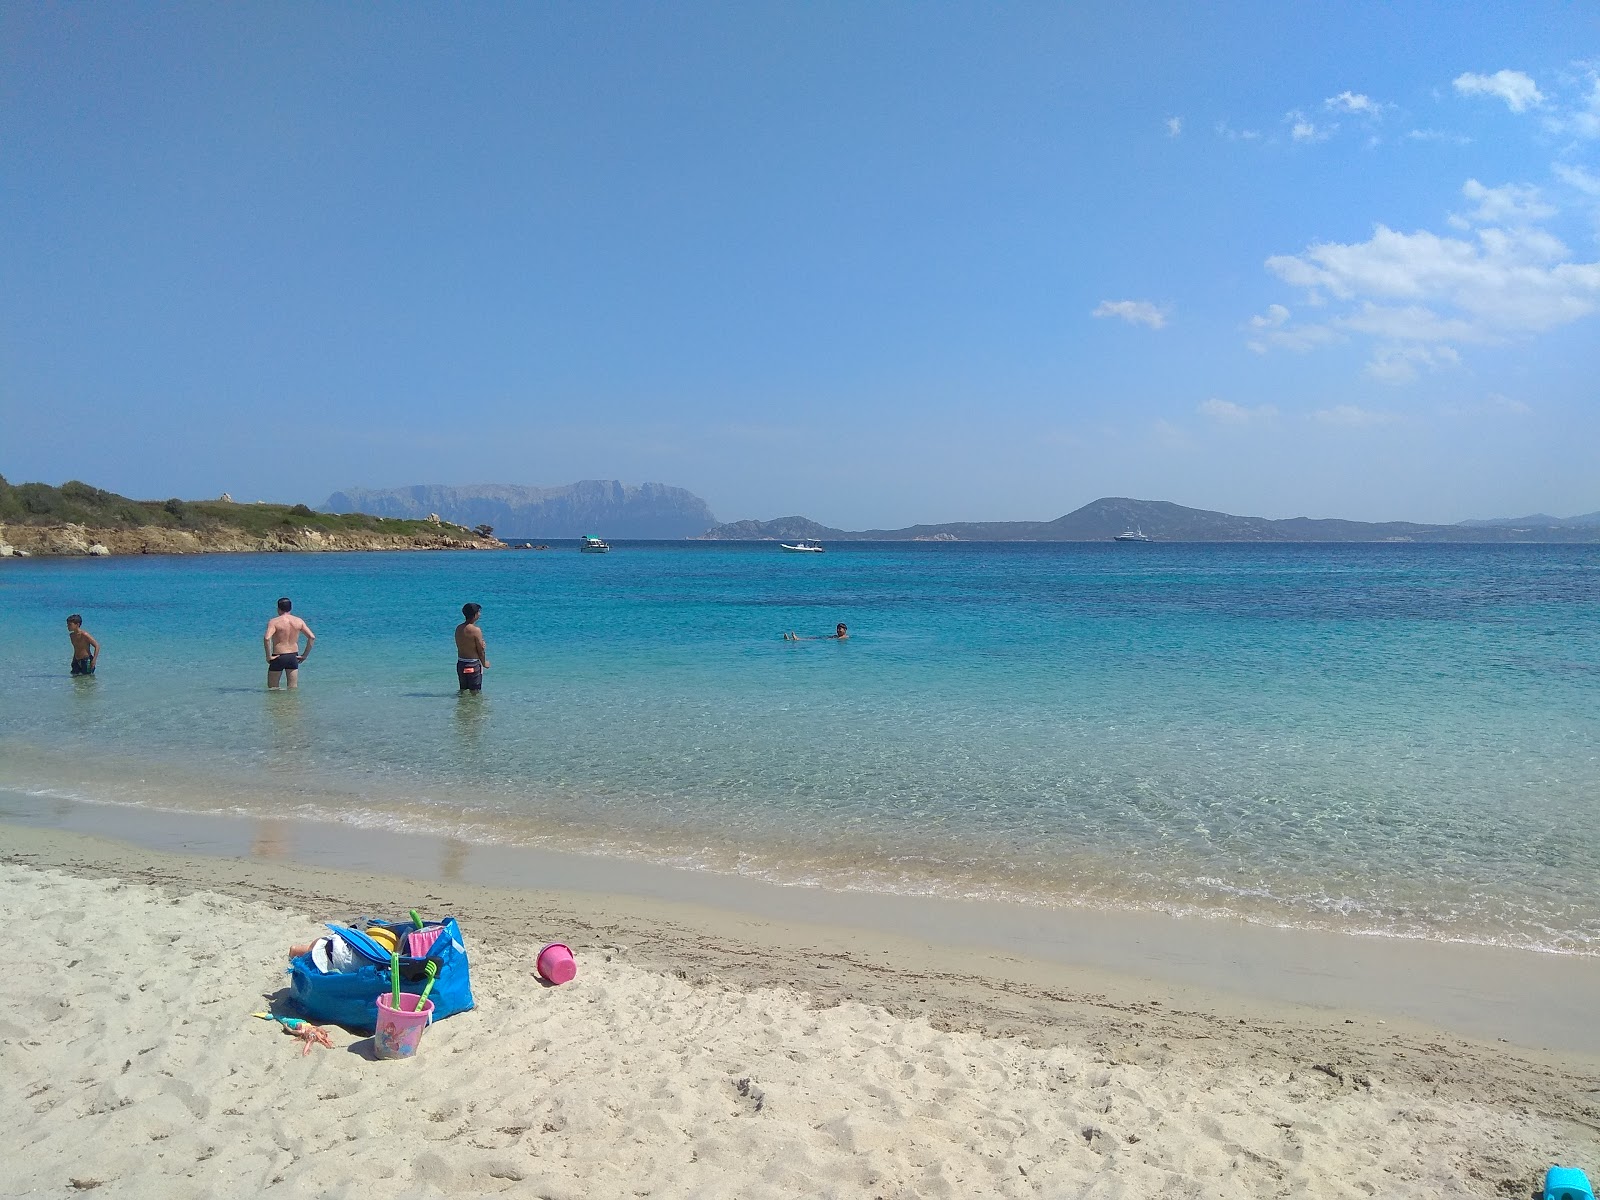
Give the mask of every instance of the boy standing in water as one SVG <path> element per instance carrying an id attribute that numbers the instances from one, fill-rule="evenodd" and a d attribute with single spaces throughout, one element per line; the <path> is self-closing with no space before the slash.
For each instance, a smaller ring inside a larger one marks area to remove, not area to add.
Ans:
<path id="1" fill-rule="evenodd" d="M 267 686 L 271 689 L 277 689 L 280 674 L 285 675 L 287 689 L 297 688 L 298 668 L 309 655 L 316 636 L 301 618 L 291 615 L 292 601 L 286 596 L 277 601 L 278 615 L 268 623 L 263 640 L 268 669 Z M 305 654 L 300 654 L 300 638 L 303 633 L 306 639 Z"/>
<path id="2" fill-rule="evenodd" d="M 94 676 L 101 645 L 92 635 L 82 629 L 82 617 L 78 614 L 71 614 L 66 619 L 66 624 L 73 651 L 70 672 L 73 676 Z"/>
<path id="3" fill-rule="evenodd" d="M 455 628 L 455 640 L 458 653 L 457 670 L 459 690 L 463 692 L 481 692 L 484 671 L 489 668 L 486 653 L 486 642 L 477 622 L 482 606 L 470 602 L 463 605 L 462 612 L 465 619 Z"/>

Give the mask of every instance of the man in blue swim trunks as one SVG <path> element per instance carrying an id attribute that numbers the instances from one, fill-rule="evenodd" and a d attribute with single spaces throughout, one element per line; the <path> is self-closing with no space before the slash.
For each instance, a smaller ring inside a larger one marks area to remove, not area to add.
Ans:
<path id="1" fill-rule="evenodd" d="M 268 623 L 263 640 L 267 663 L 267 686 L 271 689 L 278 688 L 280 675 L 284 677 L 288 689 L 296 689 L 299 667 L 310 654 L 316 636 L 301 618 L 292 615 L 292 601 L 286 596 L 277 601 L 278 615 Z M 306 640 L 304 653 L 300 653 L 300 639 L 303 634 Z"/>
<path id="2" fill-rule="evenodd" d="M 481 692 L 484 671 L 489 668 L 484 637 L 477 623 L 481 608 L 478 604 L 469 602 L 463 605 L 462 612 L 465 619 L 455 628 L 455 639 L 458 655 L 456 668 L 460 692 Z"/>

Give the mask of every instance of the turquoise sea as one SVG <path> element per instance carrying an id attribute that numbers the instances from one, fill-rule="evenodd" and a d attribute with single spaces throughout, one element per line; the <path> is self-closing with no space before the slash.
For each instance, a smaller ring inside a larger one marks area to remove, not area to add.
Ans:
<path id="1" fill-rule="evenodd" d="M 432 832 L 458 839 L 567 847 L 807 885 L 1157 909 L 1350 931 L 1600 954 L 1600 548 L 1582 546 L 833 544 L 825 555 L 786 555 L 773 544 L 621 543 L 603 557 L 560 543 L 545 551 L 0 560 L 0 814 L 17 796 L 319 819 Z M 266 692 L 260 637 L 280 593 L 319 635 L 297 693 Z M 457 696 L 451 633 L 464 600 L 481 602 L 492 665 L 482 697 Z M 75 610 L 106 648 L 97 678 L 70 679 L 64 617 Z M 785 642 L 785 629 L 820 635 L 847 621 L 850 640 Z"/>

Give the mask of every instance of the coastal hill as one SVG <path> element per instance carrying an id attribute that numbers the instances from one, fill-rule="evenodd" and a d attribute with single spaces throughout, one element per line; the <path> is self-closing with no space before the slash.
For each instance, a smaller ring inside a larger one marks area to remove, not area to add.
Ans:
<path id="1" fill-rule="evenodd" d="M 348 550 L 455 549 L 503 548 L 503 543 L 455 525 L 428 521 L 397 521 L 360 514 L 337 515 L 315 512 L 304 505 L 236 504 L 230 500 L 186 501 L 174 498 L 163 501 L 135 500 L 74 480 L 57 487 L 41 483 L 11 484 L 0 476 L 0 557 L 21 553 L 49 555 Z"/>
<path id="2" fill-rule="evenodd" d="M 542 487 L 496 484 L 462 486 L 422 485 L 382 490 L 351 488 L 330 495 L 324 507 L 335 513 L 360 511 L 388 517 L 420 518 L 432 513 L 465 526 L 491 525 L 501 537 L 535 538 L 574 538 L 590 533 L 610 538 L 667 539 L 697 538 L 717 523 L 705 501 L 687 490 L 658 483 L 627 485 L 618 481 L 586 480 L 563 486 Z"/>
<path id="3" fill-rule="evenodd" d="M 797 515 L 766 522 L 747 520 L 716 526 L 701 536 L 710 540 L 789 540 L 799 538 L 842 541 L 1105 541 L 1129 530 L 1139 530 L 1156 542 L 1600 542 L 1600 514 L 1563 519 L 1546 517 L 1465 522 L 1454 525 L 1433 525 L 1405 522 L 1369 522 L 1308 518 L 1268 519 L 1195 509 L 1168 502 L 1122 498 L 1101 498 L 1053 521 L 961 522 L 910 526 L 902 529 L 850 531 L 825 526 Z"/>

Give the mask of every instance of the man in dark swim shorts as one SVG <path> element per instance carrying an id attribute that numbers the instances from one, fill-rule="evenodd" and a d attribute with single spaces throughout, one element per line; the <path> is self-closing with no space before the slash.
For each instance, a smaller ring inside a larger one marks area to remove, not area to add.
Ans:
<path id="1" fill-rule="evenodd" d="M 67 629 L 73 650 L 70 668 L 71 676 L 94 676 L 100 649 L 98 641 L 91 635 L 82 629 L 82 617 L 78 614 L 72 614 L 66 618 Z"/>
<path id="2" fill-rule="evenodd" d="M 456 668 L 459 690 L 463 692 L 481 692 L 484 672 L 490 665 L 487 660 L 485 640 L 477 622 L 481 609 L 480 605 L 470 602 L 462 606 L 464 621 L 455 628 L 455 640 L 458 653 Z"/>
<path id="3" fill-rule="evenodd" d="M 291 599 L 284 597 L 277 601 L 277 615 L 268 624 L 262 641 L 267 661 L 267 687 L 277 689 L 280 676 L 284 678 L 287 688 L 297 688 L 298 669 L 309 655 L 316 637 L 302 619 L 293 615 Z M 306 640 L 304 654 L 300 653 L 300 639 L 303 634 Z"/>

